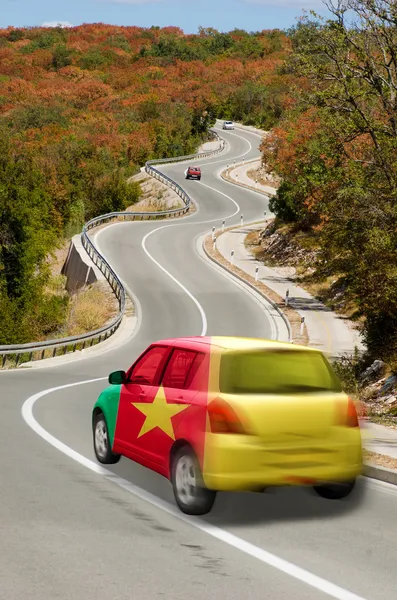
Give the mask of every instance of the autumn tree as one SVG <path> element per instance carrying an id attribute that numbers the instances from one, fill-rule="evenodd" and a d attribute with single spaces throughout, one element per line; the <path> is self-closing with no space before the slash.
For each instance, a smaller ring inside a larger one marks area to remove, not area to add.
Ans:
<path id="1" fill-rule="evenodd" d="M 332 17 L 325 21 L 315 15 L 304 19 L 291 33 L 293 52 L 286 69 L 306 82 L 296 94 L 297 108 L 291 111 L 272 138 L 265 142 L 265 157 L 285 179 L 272 206 L 280 217 L 304 224 L 311 223 L 320 227 L 322 239 L 322 262 L 330 272 L 339 274 L 355 297 L 360 311 L 365 319 L 364 333 L 371 352 L 386 357 L 396 352 L 397 314 L 397 238 L 396 234 L 397 134 L 397 17 L 394 0 L 348 0 L 328 4 Z M 310 134 L 310 114 L 316 114 L 317 128 Z M 272 160 L 271 145 L 276 150 Z"/>

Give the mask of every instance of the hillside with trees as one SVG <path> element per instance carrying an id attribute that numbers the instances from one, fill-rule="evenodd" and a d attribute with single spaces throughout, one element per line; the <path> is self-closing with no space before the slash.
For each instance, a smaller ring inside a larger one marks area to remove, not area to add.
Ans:
<path id="1" fill-rule="evenodd" d="M 279 72 L 291 48 L 287 34 L 277 31 L 264 31 L 251 34 L 238 30 L 223 34 L 211 29 L 200 29 L 197 35 L 186 35 L 178 28 L 152 28 L 122 27 L 94 24 L 67 29 L 58 28 L 4 29 L 0 34 L 0 344 L 22 343 L 39 340 L 55 334 L 64 321 L 68 302 L 64 296 L 48 293 L 52 285 L 48 257 L 63 240 L 78 232 L 86 219 L 114 210 L 122 210 L 136 202 L 140 195 L 139 184 L 127 184 L 127 180 L 149 159 L 191 154 L 205 138 L 217 115 L 268 129 L 276 123 L 290 102 L 289 89 L 296 79 L 294 75 Z"/>
<path id="2" fill-rule="evenodd" d="M 334 4 L 330 20 L 322 20 L 314 14 L 305 18 L 288 33 L 292 51 L 282 70 L 288 76 L 294 76 L 301 82 L 291 92 L 292 103 L 263 145 L 264 162 L 282 178 L 281 186 L 271 206 L 277 217 L 277 227 L 288 225 L 291 233 L 304 232 L 317 242 L 318 258 L 315 268 L 318 280 L 331 276 L 352 300 L 369 350 L 369 357 L 390 361 L 394 368 L 397 351 L 397 33 L 396 2 L 389 0 L 351 0 Z"/>

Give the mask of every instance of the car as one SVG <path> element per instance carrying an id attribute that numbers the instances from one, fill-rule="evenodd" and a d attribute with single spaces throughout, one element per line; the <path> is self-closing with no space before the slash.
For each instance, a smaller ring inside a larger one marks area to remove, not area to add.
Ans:
<path id="1" fill-rule="evenodd" d="M 234 123 L 231 121 L 224 121 L 223 124 L 223 129 L 226 130 L 234 130 Z"/>
<path id="2" fill-rule="evenodd" d="M 349 495 L 362 471 L 362 445 L 360 425 L 355 404 L 344 392 L 330 364 L 321 351 L 304 346 L 256 338 L 208 336 L 167 339 L 151 343 L 126 372 L 122 370 L 109 374 L 109 385 L 100 394 L 93 408 L 92 423 L 94 450 L 98 461 L 103 464 L 115 464 L 123 456 L 169 479 L 172 485 L 176 502 L 182 512 L 191 515 L 202 515 L 211 511 L 217 492 L 228 491 L 262 492 L 269 486 L 312 486 L 319 495 L 328 499 L 340 499 Z"/>
<path id="3" fill-rule="evenodd" d="M 189 167 L 186 172 L 186 179 L 194 179 L 201 180 L 201 168 L 192 166 L 193 167 Z"/>

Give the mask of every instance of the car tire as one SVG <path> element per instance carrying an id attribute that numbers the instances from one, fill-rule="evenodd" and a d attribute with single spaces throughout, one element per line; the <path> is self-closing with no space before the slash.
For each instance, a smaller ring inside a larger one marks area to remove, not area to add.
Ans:
<path id="1" fill-rule="evenodd" d="M 198 177 L 198 181 L 202 180 L 201 179 L 201 177 Z"/>
<path id="2" fill-rule="evenodd" d="M 216 496 L 216 492 L 205 487 L 203 481 L 199 462 L 194 452 L 190 446 L 186 445 L 177 450 L 172 459 L 171 468 L 171 481 L 176 502 L 181 511 L 188 515 L 203 515 L 210 512 L 214 503 Z"/>
<path id="3" fill-rule="evenodd" d="M 356 480 L 354 479 L 349 481 L 338 483 L 334 483 L 316 486 L 314 486 L 315 492 L 320 496 L 327 499 L 335 500 L 342 499 L 348 496 L 353 490 L 355 486 Z"/>
<path id="4" fill-rule="evenodd" d="M 108 429 L 105 417 L 103 413 L 97 413 L 93 420 L 93 435 L 94 451 L 98 461 L 103 464 L 115 464 L 119 462 L 121 455 L 112 453 L 109 443 L 109 438 Z"/>

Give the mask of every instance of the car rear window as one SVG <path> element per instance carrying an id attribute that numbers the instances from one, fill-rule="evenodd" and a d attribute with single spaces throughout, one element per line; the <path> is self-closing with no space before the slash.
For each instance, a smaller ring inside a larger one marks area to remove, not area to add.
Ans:
<path id="1" fill-rule="evenodd" d="M 181 389 L 185 387 L 188 376 L 197 355 L 196 352 L 178 348 L 173 350 L 171 357 L 169 361 L 162 379 L 162 384 L 164 387 L 179 388 Z"/>
<path id="2" fill-rule="evenodd" d="M 220 367 L 220 391 L 224 393 L 237 394 L 294 394 L 323 391 L 342 392 L 341 385 L 328 362 L 321 353 L 289 350 L 275 351 L 226 352 L 222 355 Z"/>
<path id="3" fill-rule="evenodd" d="M 200 167 L 190 167 L 190 170 L 199 171 L 201 170 Z"/>

